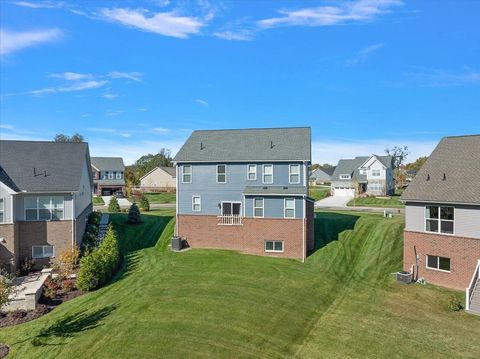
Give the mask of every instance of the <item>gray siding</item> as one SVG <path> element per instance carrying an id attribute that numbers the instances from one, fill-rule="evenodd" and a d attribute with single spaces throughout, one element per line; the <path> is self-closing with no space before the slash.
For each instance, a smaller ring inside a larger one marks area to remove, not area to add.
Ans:
<path id="1" fill-rule="evenodd" d="M 284 198 L 295 198 L 295 218 L 303 218 L 303 205 L 304 199 L 297 197 L 282 197 L 278 196 L 274 197 L 268 197 L 257 196 L 253 197 L 249 197 L 245 198 L 245 210 L 244 212 L 246 217 L 253 217 L 253 198 L 264 198 L 264 218 L 284 218 Z"/>
<path id="2" fill-rule="evenodd" d="M 0 196 L 4 201 L 4 222 L 2 223 L 12 223 L 12 206 L 13 196 L 6 191 L 1 185 L 0 187 Z"/>
<path id="3" fill-rule="evenodd" d="M 72 194 L 57 194 L 44 194 L 40 195 L 32 194 L 19 194 L 15 195 L 15 216 L 16 214 L 15 221 L 21 221 L 25 220 L 25 216 L 24 205 L 25 197 L 41 197 L 46 196 L 44 197 L 57 196 L 64 196 L 64 220 L 72 219 Z"/>
<path id="4" fill-rule="evenodd" d="M 407 203 L 405 207 L 405 230 L 410 231 L 423 232 L 425 227 L 424 221 L 425 213 L 425 206 L 421 204 Z"/>
<path id="5" fill-rule="evenodd" d="M 92 191 L 89 171 L 87 164 L 85 161 L 79 188 L 78 191 L 75 195 L 75 217 L 80 216 L 83 211 L 92 204 L 92 194 L 91 196 Z"/>

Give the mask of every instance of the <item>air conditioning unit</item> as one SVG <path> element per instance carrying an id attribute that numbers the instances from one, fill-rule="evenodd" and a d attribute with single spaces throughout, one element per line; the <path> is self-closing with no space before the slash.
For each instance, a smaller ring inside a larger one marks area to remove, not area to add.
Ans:
<path id="1" fill-rule="evenodd" d="M 401 271 L 396 273 L 396 278 L 398 283 L 406 284 L 410 284 L 412 281 L 412 273 L 411 273 L 407 271 Z"/>
<path id="2" fill-rule="evenodd" d="M 172 250 L 176 250 L 178 251 L 182 249 L 182 242 L 183 242 L 181 237 L 177 236 L 173 236 L 171 240 L 171 246 Z"/>

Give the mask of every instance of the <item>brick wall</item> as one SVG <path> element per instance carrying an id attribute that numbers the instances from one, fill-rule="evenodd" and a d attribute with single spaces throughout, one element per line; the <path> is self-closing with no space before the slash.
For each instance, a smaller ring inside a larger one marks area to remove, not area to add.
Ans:
<path id="1" fill-rule="evenodd" d="M 215 216 L 203 215 L 178 215 L 178 234 L 183 237 L 186 237 L 188 242 L 191 247 L 226 249 L 237 250 L 246 253 L 258 255 L 277 257 L 283 257 L 301 259 L 303 258 L 303 219 L 298 219 L 242 218 L 242 225 L 238 226 L 218 225 L 218 218 Z M 264 251 L 264 240 L 284 240 L 284 253 L 268 253 Z"/>
<path id="2" fill-rule="evenodd" d="M 406 231 L 404 233 L 404 270 L 410 270 L 411 266 L 415 264 L 414 246 L 419 257 L 418 262 L 418 277 L 423 277 L 429 282 L 439 285 L 455 289 L 464 290 L 469 284 L 478 260 L 480 257 L 480 240 L 476 239 L 445 235 Z M 451 258 L 451 269 L 450 273 L 427 269 L 426 266 L 426 255 L 433 255 Z"/>
<path id="3" fill-rule="evenodd" d="M 18 249 L 17 224 L 0 224 L 0 238 L 4 239 L 5 243 L 0 243 L 0 267 L 13 272 L 16 268 L 18 257 Z"/>

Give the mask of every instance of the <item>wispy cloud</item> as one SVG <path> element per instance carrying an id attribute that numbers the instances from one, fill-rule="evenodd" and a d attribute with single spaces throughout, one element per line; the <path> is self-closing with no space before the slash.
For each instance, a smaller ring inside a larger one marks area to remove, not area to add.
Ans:
<path id="1" fill-rule="evenodd" d="M 14 1 L 13 4 L 18 6 L 31 8 L 35 9 L 39 9 L 46 8 L 46 9 L 51 8 L 56 8 L 63 7 L 63 2 L 53 1 L 37 1 L 33 2 L 29 1 Z"/>
<path id="2" fill-rule="evenodd" d="M 115 116 L 121 115 L 121 114 L 125 112 L 125 110 L 109 110 L 106 112 L 106 116 L 110 117 Z"/>
<path id="3" fill-rule="evenodd" d="M 238 29 L 234 30 L 230 30 L 218 31 L 213 33 L 214 36 L 225 40 L 240 41 L 248 41 L 253 40 L 254 36 L 254 31 L 250 29 Z"/>
<path id="4" fill-rule="evenodd" d="M 94 78 L 92 74 L 87 74 L 72 72 L 66 72 L 62 73 L 53 73 L 49 74 L 49 77 L 62 79 L 64 80 L 71 81 L 75 81 Z"/>
<path id="5" fill-rule="evenodd" d="M 148 110 L 147 108 L 138 108 L 137 110 L 141 112 L 144 112 Z"/>
<path id="6" fill-rule="evenodd" d="M 171 131 L 171 129 L 158 127 L 157 128 L 153 128 L 152 131 L 158 133 L 164 134 L 166 133 L 170 133 Z"/>
<path id="7" fill-rule="evenodd" d="M 144 31 L 177 38 L 186 38 L 190 35 L 198 33 L 205 24 L 205 20 L 194 17 L 182 16 L 174 12 L 160 12 L 151 14 L 147 10 L 141 9 L 112 8 L 110 9 L 106 8 L 101 10 L 101 15 L 107 20 L 119 23 L 125 26 L 136 28 Z"/>
<path id="8" fill-rule="evenodd" d="M 480 85 L 480 71 L 474 70 L 470 68 L 466 68 L 462 71 L 458 71 L 456 72 L 438 69 L 428 69 L 419 67 L 412 70 L 404 75 L 421 86 L 430 87 L 455 87 L 469 85 Z"/>
<path id="9" fill-rule="evenodd" d="M 118 97 L 120 95 L 113 93 L 108 92 L 103 94 L 102 93 L 102 97 L 109 100 L 112 100 Z"/>
<path id="10" fill-rule="evenodd" d="M 383 42 L 378 44 L 374 44 L 361 49 L 353 58 L 347 60 L 346 63 L 347 66 L 353 66 L 362 64 L 366 62 L 371 55 L 373 53 L 383 47 L 384 46 Z"/>
<path id="11" fill-rule="evenodd" d="M 41 44 L 55 42 L 62 38 L 63 32 L 59 29 L 47 29 L 18 32 L 2 29 L 0 32 L 0 55 L 7 55 L 21 50 L 30 47 L 36 46 Z"/>
<path id="12" fill-rule="evenodd" d="M 139 72 L 126 72 L 112 71 L 114 72 L 110 72 L 107 76 L 111 77 L 112 78 L 120 78 L 129 79 L 136 82 L 141 82 L 143 74 Z"/>
<path id="13" fill-rule="evenodd" d="M 259 20 L 258 25 L 264 28 L 269 28 L 279 26 L 328 26 L 352 23 L 372 21 L 379 16 L 384 14 L 390 12 L 392 7 L 404 4 L 399 0 L 357 0 L 339 3 L 338 5 L 333 5 L 304 8 L 296 10 L 289 10 L 283 9 L 278 11 L 282 16 Z"/>
<path id="14" fill-rule="evenodd" d="M 209 106 L 209 104 L 206 100 L 199 98 L 198 98 L 194 100 L 194 102 L 202 106 L 207 107 Z"/>

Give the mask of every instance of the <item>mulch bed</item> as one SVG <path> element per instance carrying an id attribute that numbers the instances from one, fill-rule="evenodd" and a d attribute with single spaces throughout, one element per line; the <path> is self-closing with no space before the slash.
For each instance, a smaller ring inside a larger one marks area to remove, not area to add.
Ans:
<path id="1" fill-rule="evenodd" d="M 9 353 L 9 347 L 7 345 L 0 343 L 0 359 L 5 358 Z"/>

